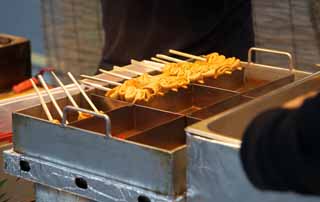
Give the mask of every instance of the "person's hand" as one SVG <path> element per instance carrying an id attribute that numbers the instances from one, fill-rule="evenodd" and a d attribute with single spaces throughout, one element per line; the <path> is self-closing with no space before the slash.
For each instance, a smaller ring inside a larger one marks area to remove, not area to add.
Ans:
<path id="1" fill-rule="evenodd" d="M 288 109 L 293 109 L 298 108 L 303 104 L 306 99 L 311 98 L 317 95 L 317 92 L 311 91 L 313 92 L 310 92 L 295 98 L 285 103 L 282 107 Z"/>

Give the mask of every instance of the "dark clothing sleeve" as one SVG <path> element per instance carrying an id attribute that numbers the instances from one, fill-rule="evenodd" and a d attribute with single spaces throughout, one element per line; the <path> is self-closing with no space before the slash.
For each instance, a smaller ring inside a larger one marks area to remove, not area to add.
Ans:
<path id="1" fill-rule="evenodd" d="M 272 109 L 257 116 L 248 127 L 243 137 L 240 153 L 244 169 L 249 179 L 257 188 L 265 190 L 292 191 L 305 194 L 320 194 L 320 133 L 320 96 L 319 94 L 314 98 L 306 100 L 300 108 L 292 110 L 284 109 Z"/>

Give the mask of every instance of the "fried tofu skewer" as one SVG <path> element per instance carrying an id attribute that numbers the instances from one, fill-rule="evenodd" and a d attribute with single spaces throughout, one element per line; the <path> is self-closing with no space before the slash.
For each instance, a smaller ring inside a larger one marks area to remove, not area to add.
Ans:
<path id="1" fill-rule="evenodd" d="M 192 57 L 199 59 L 194 62 L 190 62 L 179 60 L 179 59 L 159 54 L 157 56 L 172 62 L 165 61 L 166 64 L 156 63 L 152 61 L 145 60 L 142 62 L 132 60 L 132 64 L 135 64 L 163 72 L 161 74 L 154 76 L 148 74 L 144 74 L 139 77 L 128 80 L 122 84 L 110 90 L 105 96 L 115 99 L 125 100 L 129 102 L 144 101 L 149 101 L 154 95 L 163 95 L 170 90 L 176 91 L 180 88 L 187 88 L 187 85 L 191 82 L 205 83 L 204 78 L 216 78 L 224 74 L 230 74 L 240 66 L 240 60 L 236 58 L 226 58 L 225 56 L 214 53 L 206 56 L 205 58 L 198 56 Z"/>

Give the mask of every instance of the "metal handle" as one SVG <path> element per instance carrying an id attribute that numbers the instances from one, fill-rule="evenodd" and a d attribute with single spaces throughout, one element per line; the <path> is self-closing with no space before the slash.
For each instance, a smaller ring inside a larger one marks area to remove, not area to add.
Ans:
<path id="1" fill-rule="evenodd" d="M 61 125 L 64 127 L 68 125 L 66 124 L 67 118 L 67 112 L 69 111 L 73 111 L 86 113 L 92 115 L 96 117 L 103 118 L 105 120 L 106 124 L 106 136 L 110 137 L 111 131 L 111 122 L 109 116 L 106 114 L 96 113 L 96 112 L 81 108 L 79 108 L 71 106 L 67 105 L 69 106 L 64 107 L 63 111 L 63 115 Z"/>
<path id="2" fill-rule="evenodd" d="M 252 62 L 252 55 L 253 51 L 259 52 L 257 51 L 271 53 L 282 55 L 283 55 L 287 56 L 289 60 L 289 67 L 288 65 L 289 70 L 293 71 L 294 69 L 294 63 L 293 58 L 291 54 L 287 52 L 274 50 L 270 49 L 266 49 L 262 48 L 253 47 L 249 49 L 248 54 L 248 65 L 250 66 Z"/>

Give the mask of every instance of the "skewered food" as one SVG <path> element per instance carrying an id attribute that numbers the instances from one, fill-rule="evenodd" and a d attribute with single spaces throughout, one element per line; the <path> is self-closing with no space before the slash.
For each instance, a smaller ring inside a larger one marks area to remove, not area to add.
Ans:
<path id="1" fill-rule="evenodd" d="M 121 85 L 114 88 L 107 92 L 105 96 L 115 99 L 125 100 L 129 102 L 148 101 L 153 97 L 157 95 L 163 95 L 170 90 L 177 91 L 181 88 L 186 88 L 190 82 L 195 82 L 204 83 L 204 78 L 217 78 L 224 74 L 230 74 L 234 71 L 240 68 L 240 60 L 234 57 L 228 58 L 217 53 L 213 53 L 206 56 L 204 60 L 197 60 L 194 62 L 165 63 L 161 74 L 154 76 L 148 74 L 144 74 L 136 78 L 130 79 L 126 81 Z"/>

